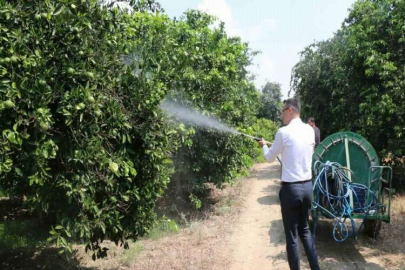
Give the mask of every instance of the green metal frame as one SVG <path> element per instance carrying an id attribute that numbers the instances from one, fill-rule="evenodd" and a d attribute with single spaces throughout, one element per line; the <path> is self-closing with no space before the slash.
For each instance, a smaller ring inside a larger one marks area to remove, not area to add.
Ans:
<path id="1" fill-rule="evenodd" d="M 379 206 L 375 213 L 369 213 L 367 216 L 367 219 L 377 220 L 381 220 L 389 224 L 390 220 L 391 208 L 391 203 L 393 191 L 392 186 L 392 168 L 388 166 L 370 166 L 368 173 L 369 178 L 368 185 L 369 191 L 373 186 L 377 187 L 375 191 Z M 364 214 L 354 214 L 353 217 L 363 219 L 366 215 Z M 379 177 L 372 179 L 373 176 L 378 169 L 379 173 Z M 369 193 L 367 193 L 366 202 L 370 202 Z M 386 201 L 386 194 L 388 194 L 388 201 Z M 385 184 L 389 187 L 384 187 Z M 368 212 L 368 210 L 365 211 Z"/>

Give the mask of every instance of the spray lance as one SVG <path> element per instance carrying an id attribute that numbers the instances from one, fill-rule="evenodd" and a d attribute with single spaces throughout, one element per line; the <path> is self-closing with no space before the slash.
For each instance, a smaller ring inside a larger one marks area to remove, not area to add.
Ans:
<path id="1" fill-rule="evenodd" d="M 254 140 L 259 142 L 260 140 L 261 142 L 261 138 L 256 137 L 246 134 L 239 132 L 238 134 Z M 266 141 L 266 144 L 270 146 L 272 143 Z"/>
<path id="2" fill-rule="evenodd" d="M 254 140 L 259 141 L 257 142 L 261 141 L 261 139 L 257 137 L 256 137 L 246 134 L 239 132 L 238 133 L 238 134 Z M 272 143 L 265 141 L 268 146 L 271 146 Z M 282 163 L 280 159 L 279 158 L 278 156 L 277 159 L 282 166 Z"/>
<path id="3" fill-rule="evenodd" d="M 241 133 L 240 132 L 237 134 L 242 135 L 249 138 L 257 141 L 261 141 L 261 139 L 257 137 L 252 136 L 247 134 Z"/>

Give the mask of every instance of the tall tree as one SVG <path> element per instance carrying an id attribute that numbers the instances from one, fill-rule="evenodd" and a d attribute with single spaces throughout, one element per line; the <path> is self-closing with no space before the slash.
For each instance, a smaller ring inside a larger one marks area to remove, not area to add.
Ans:
<path id="1" fill-rule="evenodd" d="M 281 84 L 274 82 L 266 82 L 266 84 L 262 87 L 261 91 L 260 100 L 260 105 L 258 115 L 259 118 L 266 118 L 271 120 L 275 122 L 279 122 L 280 117 L 281 101 Z"/>
<path id="2" fill-rule="evenodd" d="M 405 117 L 405 84 L 403 79 L 405 75 L 405 30 L 404 26 L 405 20 L 405 0 L 383 0 L 377 1 L 365 0 L 356 2 L 353 6 L 348 17 L 344 22 L 342 27 L 332 39 L 324 42 L 313 44 L 303 51 L 301 61 L 294 67 L 292 81 L 293 89 L 303 102 L 303 108 L 304 114 L 312 114 L 320 120 L 323 132 L 327 135 L 340 130 L 349 130 L 360 133 L 368 139 L 380 154 L 380 158 L 388 157 L 392 161 L 399 179 L 404 167 L 401 161 L 405 155 L 405 149 L 399 146 L 405 143 L 404 135 Z"/>
<path id="3" fill-rule="evenodd" d="M 0 0 L 0 133 L 0 188 L 12 196 L 23 198 L 26 205 L 40 214 L 51 227 L 50 236 L 57 246 L 72 251 L 71 242 L 79 239 L 96 252 L 93 257 L 106 255 L 106 249 L 99 244 L 105 239 L 126 245 L 128 239 L 136 240 L 147 232 L 154 222 L 155 201 L 163 194 L 173 169 L 173 154 L 181 146 L 194 173 L 192 179 L 220 183 L 232 180 L 246 165 L 254 143 L 239 136 L 229 136 L 205 130 L 184 130 L 181 125 L 169 125 L 169 121 L 162 114 L 159 105 L 167 95 L 184 98 L 202 111 L 211 112 L 234 127 L 243 128 L 251 126 L 256 114 L 257 92 L 252 81 L 248 79 L 247 67 L 251 60 L 250 48 L 239 39 L 227 37 L 223 26 L 212 30 L 212 17 L 197 11 L 187 11 L 184 20 L 175 21 L 149 7 L 154 1 L 131 1 L 140 5 L 129 6 L 134 10 L 147 10 L 152 12 L 121 12 L 118 8 L 101 6 L 99 1 L 53 0 L 46 1 Z"/>

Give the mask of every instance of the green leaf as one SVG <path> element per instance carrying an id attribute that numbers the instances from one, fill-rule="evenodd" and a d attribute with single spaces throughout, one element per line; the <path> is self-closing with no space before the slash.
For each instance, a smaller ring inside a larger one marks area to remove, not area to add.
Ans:
<path id="1" fill-rule="evenodd" d="M 55 10 L 53 13 L 53 16 L 56 16 L 60 14 L 64 11 L 65 7 L 64 5 L 59 5 Z"/>
<path id="2" fill-rule="evenodd" d="M 68 246 L 68 244 L 65 238 L 61 236 L 59 237 L 64 247 L 65 245 L 65 247 Z"/>

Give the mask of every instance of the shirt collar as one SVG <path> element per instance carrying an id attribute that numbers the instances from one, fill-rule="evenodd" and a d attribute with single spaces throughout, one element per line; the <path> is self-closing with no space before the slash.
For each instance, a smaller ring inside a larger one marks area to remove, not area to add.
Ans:
<path id="1" fill-rule="evenodd" d="M 293 119 L 292 119 L 289 124 L 289 125 L 293 124 L 302 123 L 302 120 L 298 117 Z"/>

